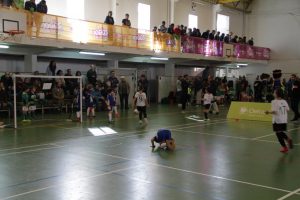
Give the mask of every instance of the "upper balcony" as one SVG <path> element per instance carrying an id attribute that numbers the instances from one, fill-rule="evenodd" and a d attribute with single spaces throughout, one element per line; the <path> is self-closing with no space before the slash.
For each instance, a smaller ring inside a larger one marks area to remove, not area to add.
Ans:
<path id="1" fill-rule="evenodd" d="M 19 10 L 0 7 L 0 18 L 2 22 L 0 25 L 0 42 L 3 43 L 12 43 L 35 46 L 45 46 L 57 48 L 65 48 L 80 49 L 118 53 L 168 57 L 171 58 L 182 58 L 200 60 L 210 60 L 232 62 L 239 62 L 243 61 L 252 62 L 267 62 L 270 58 L 270 49 L 240 44 L 226 44 L 222 42 L 193 37 L 172 35 L 163 33 L 155 33 L 143 30 L 114 25 L 108 25 L 103 23 L 71 19 L 59 16 L 38 13 L 36 12 L 32 13 L 24 10 Z M 24 30 L 25 34 L 22 36 L 12 36 L 5 32 L 16 29 L 19 30 Z"/>

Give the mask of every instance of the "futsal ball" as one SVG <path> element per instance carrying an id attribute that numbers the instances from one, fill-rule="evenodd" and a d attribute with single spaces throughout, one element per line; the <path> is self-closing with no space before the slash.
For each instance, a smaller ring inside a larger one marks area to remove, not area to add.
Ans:
<path id="1" fill-rule="evenodd" d="M 134 109 L 134 113 L 137 114 L 140 112 L 136 109 Z"/>

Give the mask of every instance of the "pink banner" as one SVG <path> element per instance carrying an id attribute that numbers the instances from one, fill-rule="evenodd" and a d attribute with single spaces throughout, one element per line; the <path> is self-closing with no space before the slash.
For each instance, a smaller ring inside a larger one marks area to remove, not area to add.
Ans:
<path id="1" fill-rule="evenodd" d="M 200 54 L 206 56 L 214 56 L 223 57 L 223 42 L 212 40 L 206 40 L 201 38 L 184 36 L 186 37 L 182 37 L 182 49 L 183 53 L 189 53 Z M 268 60 L 270 60 L 270 49 L 261 47 L 257 47 L 244 44 L 232 44 L 234 48 L 234 53 L 233 57 L 243 59 Z"/>
<path id="2" fill-rule="evenodd" d="M 214 56 L 223 57 L 223 43 L 219 41 L 211 40 L 206 40 L 201 38 L 193 37 L 182 37 L 182 51 L 185 53 L 191 53 L 200 54 L 206 56 Z"/>
<path id="3" fill-rule="evenodd" d="M 244 44 L 234 44 L 234 57 L 243 59 L 247 59 L 264 60 L 270 60 L 270 50 L 269 48 L 257 47 Z"/>

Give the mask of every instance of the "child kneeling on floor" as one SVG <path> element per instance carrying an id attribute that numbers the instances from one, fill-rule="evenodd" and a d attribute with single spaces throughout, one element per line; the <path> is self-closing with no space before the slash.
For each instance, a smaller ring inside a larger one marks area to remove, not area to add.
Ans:
<path id="1" fill-rule="evenodd" d="M 166 145 L 166 149 L 174 151 L 173 150 L 175 149 L 176 145 L 175 146 L 175 141 L 171 136 L 171 131 L 166 129 L 160 129 L 159 131 L 158 129 L 157 135 L 151 139 L 152 148 L 154 148 L 155 147 L 154 142 L 159 143 L 159 144 L 161 148 L 163 143 L 164 144 Z"/>

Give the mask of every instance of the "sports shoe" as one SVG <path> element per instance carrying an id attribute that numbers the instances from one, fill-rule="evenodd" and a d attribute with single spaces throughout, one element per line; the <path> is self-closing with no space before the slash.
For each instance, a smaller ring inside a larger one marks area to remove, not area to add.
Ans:
<path id="1" fill-rule="evenodd" d="M 139 124 L 142 124 L 143 123 L 141 119 L 139 122 Z"/>
<path id="2" fill-rule="evenodd" d="M 209 121 L 211 119 L 206 118 L 208 119 L 204 119 L 204 121 Z"/>
<path id="3" fill-rule="evenodd" d="M 287 153 L 288 152 L 288 148 L 286 147 L 282 147 L 280 150 L 280 152 L 285 153 Z"/>
<path id="4" fill-rule="evenodd" d="M 148 124 L 148 122 L 147 118 L 144 118 L 144 123 L 147 124 Z"/>
<path id="5" fill-rule="evenodd" d="M 293 149 L 293 141 L 290 139 L 288 139 L 288 144 L 290 149 Z"/>

